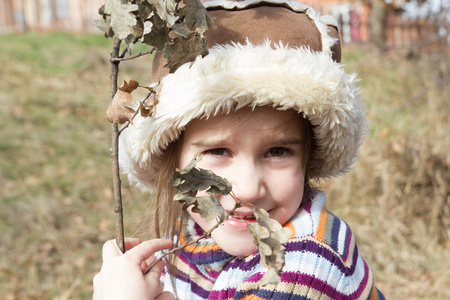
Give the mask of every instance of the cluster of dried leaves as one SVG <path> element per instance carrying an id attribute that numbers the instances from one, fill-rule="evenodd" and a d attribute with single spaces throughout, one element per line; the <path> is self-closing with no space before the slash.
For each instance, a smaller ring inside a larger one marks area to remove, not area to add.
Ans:
<path id="1" fill-rule="evenodd" d="M 216 175 L 211 171 L 198 168 L 195 165 L 202 159 L 202 155 L 196 155 L 192 161 L 183 169 L 177 169 L 173 175 L 171 181 L 172 185 L 176 188 L 176 194 L 174 199 L 183 203 L 183 211 L 192 206 L 192 211 L 198 213 L 209 221 L 217 220 L 217 224 L 208 234 L 229 218 L 229 215 L 222 206 L 218 200 L 217 195 L 232 195 L 235 200 L 235 206 L 230 213 L 243 205 L 252 205 L 240 202 L 233 196 L 231 184 L 225 179 Z M 270 218 L 268 212 L 262 209 L 258 209 L 253 206 L 253 212 L 257 222 L 248 224 L 249 231 L 253 235 L 254 243 L 258 246 L 260 254 L 260 263 L 269 270 L 264 275 L 260 282 L 261 285 L 270 284 L 277 284 L 280 280 L 280 274 L 285 262 L 284 258 L 285 248 L 283 245 L 287 242 L 292 233 L 289 228 L 284 228 L 275 220 Z M 209 196 L 195 196 L 202 191 L 206 191 Z"/>
<path id="2" fill-rule="evenodd" d="M 131 1 L 123 0 L 106 0 L 104 4 L 99 11 L 103 18 L 95 21 L 95 25 L 104 32 L 106 37 L 111 38 L 115 37 L 125 42 L 130 53 L 135 42 L 144 43 L 151 46 L 157 50 L 163 52 L 170 72 L 174 72 L 177 68 L 187 62 L 192 62 L 199 54 L 203 57 L 208 54 L 204 32 L 212 27 L 213 23 L 209 15 L 200 0 L 135 0 Z"/>
<path id="3" fill-rule="evenodd" d="M 115 38 L 125 42 L 127 47 L 122 57 L 131 52 L 135 43 L 139 42 L 147 44 L 155 50 L 162 52 L 167 60 L 166 66 L 172 72 L 185 63 L 192 62 L 200 55 L 203 57 L 208 54 L 204 32 L 212 27 L 213 23 L 206 10 L 200 0 L 107 0 L 99 11 L 103 18 L 94 22 L 98 28 L 105 32 L 105 36 L 109 38 Z M 239 202 L 233 195 L 231 185 L 227 180 L 216 175 L 213 172 L 195 167 L 202 157 L 198 155 L 183 169 L 177 169 L 171 180 L 172 185 L 176 188 L 175 200 L 183 203 L 182 209 L 187 210 L 190 206 L 193 211 L 210 221 L 217 220 L 217 224 L 203 236 L 207 237 L 215 229 L 230 217 L 221 205 L 217 197 L 219 195 L 232 195 L 236 203 L 230 214 L 243 205 L 250 205 Z M 279 282 L 281 270 L 284 265 L 284 245 L 291 234 L 290 229 L 284 228 L 276 221 L 270 218 L 268 212 L 254 207 L 254 214 L 257 222 L 247 225 L 254 238 L 254 243 L 260 248 L 260 263 L 268 269 L 261 281 L 262 285 Z M 139 113 L 144 117 L 151 117 L 154 107 L 157 103 L 157 87 L 150 87 L 140 86 L 138 82 L 133 79 L 119 87 L 107 111 L 107 119 L 114 124 L 128 123 L 116 134 L 118 134 L 133 122 L 133 118 Z M 139 87 L 146 88 L 149 92 L 148 96 L 136 106 L 131 93 Z M 196 197 L 199 191 L 205 191 L 209 195 Z M 174 253 L 178 248 L 166 253 Z M 149 266 L 146 272 L 153 267 Z"/>
<path id="4" fill-rule="evenodd" d="M 202 155 L 198 155 L 183 169 L 177 169 L 171 179 L 171 183 L 176 189 L 174 200 L 184 203 L 182 208 L 185 212 L 191 205 L 193 212 L 198 213 L 209 221 L 219 218 L 219 222 L 221 223 L 228 219 L 228 213 L 224 210 L 216 196 L 217 194 L 227 195 L 231 192 L 232 186 L 227 180 L 216 175 L 211 171 L 194 167 L 202 159 Z M 205 191 L 209 196 L 196 197 L 198 191 Z"/>
<path id="5" fill-rule="evenodd" d="M 128 122 L 128 124 L 132 123 L 134 117 L 140 112 L 141 116 L 146 118 L 152 115 L 154 107 L 157 103 L 156 92 L 152 87 L 144 86 L 140 86 L 138 82 L 134 80 L 130 80 L 129 82 L 124 81 L 122 85 L 118 89 L 112 100 L 110 105 L 107 110 L 106 115 L 109 122 L 112 123 L 122 124 Z M 148 95 L 140 102 L 137 108 L 132 96 L 131 93 L 139 87 L 144 88 L 149 91 Z M 126 126 L 122 128 L 122 130 L 126 128 Z"/>

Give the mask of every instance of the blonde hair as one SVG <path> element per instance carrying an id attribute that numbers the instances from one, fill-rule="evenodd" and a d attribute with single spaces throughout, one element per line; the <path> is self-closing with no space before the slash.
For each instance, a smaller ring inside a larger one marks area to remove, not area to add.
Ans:
<path id="1" fill-rule="evenodd" d="M 157 238 L 172 238 L 176 235 L 177 229 L 177 220 L 179 220 L 182 214 L 181 206 L 178 202 L 173 200 L 175 192 L 173 186 L 171 185 L 170 178 L 178 166 L 178 161 L 181 144 L 181 136 L 180 138 L 170 143 L 166 149 L 163 156 L 160 171 L 157 179 L 156 190 L 154 194 L 154 205 L 153 216 L 151 224 L 154 229 L 154 232 Z"/>

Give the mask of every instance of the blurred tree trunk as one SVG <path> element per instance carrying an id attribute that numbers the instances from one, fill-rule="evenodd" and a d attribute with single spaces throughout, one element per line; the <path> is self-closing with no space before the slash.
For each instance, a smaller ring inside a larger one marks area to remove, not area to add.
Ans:
<path id="1" fill-rule="evenodd" d="M 370 0 L 371 9 L 370 18 L 370 31 L 371 41 L 375 43 L 380 48 L 384 47 L 386 40 L 386 24 L 388 9 L 388 4 L 383 0 Z"/>

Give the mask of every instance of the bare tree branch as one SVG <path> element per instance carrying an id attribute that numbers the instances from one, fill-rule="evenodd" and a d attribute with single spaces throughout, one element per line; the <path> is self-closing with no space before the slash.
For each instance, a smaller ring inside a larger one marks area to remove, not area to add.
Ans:
<path id="1" fill-rule="evenodd" d="M 223 222 L 218 221 L 212 228 L 196 239 L 172 249 L 171 250 L 166 252 L 160 257 L 149 265 L 148 266 L 144 273 L 144 275 L 148 273 L 155 265 L 165 257 L 168 255 L 172 254 L 179 250 L 183 249 L 188 246 L 194 244 L 198 242 L 202 239 L 210 236 L 212 232 L 220 226 Z M 236 209 L 242 206 L 240 202 L 236 202 L 234 208 L 230 211 L 229 215 L 233 215 Z"/>
<path id="2" fill-rule="evenodd" d="M 120 57 L 112 58 L 111 61 L 114 62 L 118 62 L 130 60 L 137 58 L 144 55 L 151 54 L 157 49 L 155 48 L 154 48 L 150 50 L 145 52 L 141 52 L 133 56 L 125 57 Z"/>
<path id="3" fill-rule="evenodd" d="M 119 132 L 117 123 L 113 123 L 111 127 L 112 146 L 111 157 L 112 166 L 113 184 L 113 194 L 115 205 L 114 209 L 116 216 L 116 241 L 119 248 L 124 254 L 125 250 L 123 216 L 123 215 L 120 173 L 118 159 L 118 140 L 120 132 Z M 111 99 L 113 99 L 118 87 L 117 81 L 118 82 L 119 65 L 120 61 L 114 61 L 119 55 L 121 40 L 116 38 L 114 41 L 113 49 L 111 53 L 111 65 L 110 88 Z"/>

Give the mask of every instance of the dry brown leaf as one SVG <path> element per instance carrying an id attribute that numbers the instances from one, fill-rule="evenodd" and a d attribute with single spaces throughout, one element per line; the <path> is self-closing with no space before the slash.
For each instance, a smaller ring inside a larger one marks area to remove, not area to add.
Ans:
<path id="1" fill-rule="evenodd" d="M 184 17 L 184 21 L 187 25 L 193 23 L 195 27 L 195 31 L 196 31 L 202 35 L 207 30 L 212 28 L 213 22 L 211 18 L 200 0 L 185 0 L 182 2 L 186 5 L 181 9 L 180 14 Z"/>
<path id="2" fill-rule="evenodd" d="M 220 218 L 219 222 L 222 222 L 228 218 L 228 214 L 222 206 L 215 195 L 218 194 L 228 195 L 231 191 L 231 184 L 225 179 L 214 174 L 212 171 L 196 168 L 196 164 L 201 160 L 202 155 L 196 155 L 192 161 L 183 169 L 177 169 L 171 179 L 171 183 L 176 189 L 176 193 L 174 199 L 183 203 L 183 209 L 186 210 L 189 206 L 193 206 L 192 211 L 200 213 L 200 215 L 210 221 L 218 217 Z M 210 196 L 196 197 L 197 191 L 206 191 Z"/>
<path id="3" fill-rule="evenodd" d="M 122 85 L 117 91 L 110 105 L 107 110 L 106 115 L 107 118 L 110 123 L 116 123 L 120 124 L 124 123 L 128 121 L 131 122 L 132 118 L 136 111 L 128 106 L 133 102 L 133 98 L 131 92 L 135 90 L 140 84 L 132 79 L 128 84 L 125 80 Z"/>
<path id="4" fill-rule="evenodd" d="M 280 282 L 280 277 L 281 271 L 285 264 L 284 254 L 286 248 L 282 245 L 286 243 L 292 233 L 289 228 L 284 228 L 275 220 L 270 218 L 268 212 L 262 209 L 258 209 L 254 208 L 254 214 L 257 220 L 257 222 L 248 225 L 249 230 L 253 236 L 254 242 L 258 247 L 260 252 L 260 263 L 268 269 L 258 284 L 264 285 L 269 284 L 276 284 Z"/>
<path id="5" fill-rule="evenodd" d="M 204 57 L 208 54 L 208 50 L 206 46 L 206 38 L 201 36 L 194 32 L 189 34 L 187 38 L 184 38 L 180 36 L 175 38 L 172 42 L 165 44 L 164 53 L 164 57 L 168 60 L 164 66 L 169 68 L 169 72 L 172 73 L 174 72 L 182 65 L 189 62 L 194 62 L 196 58 L 200 55 Z"/>
<path id="6" fill-rule="evenodd" d="M 116 37 L 120 39 L 126 39 L 131 33 L 132 35 L 133 28 L 136 24 L 136 19 L 132 12 L 138 10 L 138 5 L 127 3 L 129 2 L 124 3 L 120 0 L 106 0 L 104 8 L 104 14 L 111 16 L 110 25 L 115 34 Z"/>
<path id="7" fill-rule="evenodd" d="M 158 103 L 157 94 L 154 89 L 146 87 L 150 92 L 145 102 L 140 104 L 140 108 L 141 116 L 146 118 L 152 115 L 155 109 L 156 104 Z"/>
<path id="8" fill-rule="evenodd" d="M 139 88 L 139 82 L 136 81 L 131 79 L 128 84 L 127 81 L 124 81 L 122 85 L 122 86 L 119 87 L 119 90 L 124 91 L 122 92 L 130 93 L 134 91 L 138 86 Z"/>

